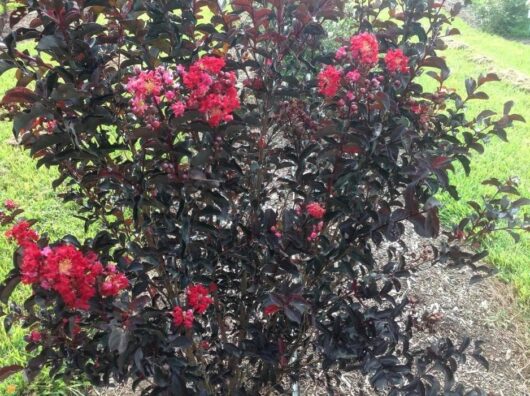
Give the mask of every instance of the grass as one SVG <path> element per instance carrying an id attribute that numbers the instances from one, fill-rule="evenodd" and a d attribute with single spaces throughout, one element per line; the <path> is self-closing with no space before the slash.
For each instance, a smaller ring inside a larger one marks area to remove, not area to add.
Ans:
<path id="1" fill-rule="evenodd" d="M 458 18 L 454 26 L 459 29 L 462 34 L 456 37 L 456 39 L 469 45 L 474 53 L 485 56 L 494 60 L 496 66 L 506 69 L 513 69 L 525 74 L 530 78 L 530 66 L 529 45 L 517 41 L 506 39 L 496 35 L 487 33 L 474 28 L 465 23 L 462 19 Z M 454 64 L 449 57 L 450 63 Z"/>
<path id="2" fill-rule="evenodd" d="M 521 179 L 520 191 L 523 196 L 530 196 L 530 124 L 517 123 L 508 132 L 509 144 L 497 139 L 492 140 L 486 147 L 485 154 L 475 154 L 470 177 L 466 177 L 460 168 L 451 179 L 459 188 L 462 199 L 458 203 L 442 196 L 446 206 L 442 212 L 443 220 L 446 225 L 457 222 L 464 214 L 470 211 L 466 201 L 479 199 L 490 187 L 479 185 L 482 180 L 492 177 L 504 179 L 510 176 L 517 176 Z M 445 51 L 444 55 L 453 74 L 446 85 L 457 89 L 461 92 L 465 92 L 464 81 L 466 77 L 477 77 L 479 73 L 511 69 L 530 78 L 530 67 L 529 46 L 482 32 L 467 25 L 461 20 L 457 20 L 456 25 L 463 34 L 455 39 L 467 45 Z M 484 243 L 484 247 L 488 249 L 490 253 L 488 260 L 500 269 L 500 274 L 502 278 L 512 283 L 516 288 L 522 304 L 527 306 L 530 302 L 530 237 L 524 236 L 519 244 L 515 245 L 512 238 L 508 234 L 498 233 Z M 526 120 L 530 121 L 530 94 L 519 88 L 510 80 L 487 84 L 484 89 L 490 96 L 490 101 L 472 101 L 469 106 L 470 114 L 475 114 L 488 107 L 501 113 L 504 102 L 511 100 L 515 102 L 514 112 L 521 114 Z M 483 55 L 492 60 L 484 64 L 478 64 L 474 59 Z"/>

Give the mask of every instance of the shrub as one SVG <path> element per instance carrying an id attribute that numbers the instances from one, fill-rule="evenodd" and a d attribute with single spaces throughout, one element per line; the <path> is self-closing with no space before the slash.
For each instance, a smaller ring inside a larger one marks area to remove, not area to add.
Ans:
<path id="1" fill-rule="evenodd" d="M 479 3 L 475 6 L 478 22 L 482 29 L 486 31 L 508 37 L 525 37 L 530 35 L 530 21 L 528 18 L 528 8 L 526 0 L 486 0 Z"/>
<path id="2" fill-rule="evenodd" d="M 54 184 L 68 188 L 63 200 L 76 202 L 87 227 L 98 230 L 95 237 L 80 242 L 71 236 L 53 242 L 14 206 L 6 207 L 1 224 L 12 224 L 6 234 L 17 244 L 12 271 L 0 291 L 3 303 L 20 281 L 32 286 L 33 295 L 21 306 L 11 306 L 5 323 L 19 320 L 28 330 L 28 350 L 36 351 L 24 371 L 31 380 L 41 367 L 49 365 L 52 374 L 67 379 L 84 374 L 96 386 L 130 379 L 147 394 L 256 394 L 285 391 L 292 383 L 323 369 L 330 389 L 344 371 L 361 370 L 375 387 L 393 394 L 436 393 L 442 385 L 447 392 L 465 393 L 452 375 L 471 342 L 441 340 L 432 345 L 414 346 L 413 321 L 407 298 L 400 293 L 402 279 L 412 273 L 403 252 L 382 242 L 396 242 L 406 247 L 403 235 L 407 221 L 421 237 L 432 238 L 440 234 L 436 194 L 443 191 L 459 197 L 447 174 L 459 163 L 469 172 L 470 154 L 493 136 L 506 137 L 506 128 L 523 118 L 512 113 L 509 102 L 500 116 L 489 110 L 471 118 L 464 112 L 467 101 L 488 98 L 479 88 L 498 77 L 492 74 L 468 80 L 464 97 L 443 86 L 450 72 L 438 51 L 443 48 L 442 38 L 458 32 L 445 27 L 458 10 L 446 17 L 438 2 L 414 0 L 397 7 L 386 1 L 354 6 L 355 34 L 343 38 L 335 52 L 323 51 L 324 24 L 342 17 L 342 3 L 332 0 L 232 1 L 222 9 L 216 1 L 29 1 L 10 16 L 12 26 L 27 13 L 35 12 L 30 27 L 17 28 L 4 41 L 7 49 L 0 62 L 1 71 L 17 68 L 17 86 L 6 93 L 2 103 L 13 121 L 13 131 L 42 166 L 56 167 L 61 175 Z M 460 251 L 457 240 L 481 237 L 485 219 L 495 226 L 509 212 L 514 222 L 500 228 L 516 233 L 528 225 L 515 214 L 526 201 L 505 201 L 479 213 L 456 227 L 435 260 L 470 267 L 486 254 Z M 427 92 L 416 79 L 426 73 L 437 81 L 435 92 Z M 20 51 L 16 46 L 23 41 L 35 43 L 35 51 Z M 0 378 L 22 369 L 19 365 L 2 368 Z M 478 342 L 470 353 L 483 364 Z M 388 250 L 388 260 L 375 260 L 376 252 Z M 514 192 L 498 182 L 500 194 Z"/>

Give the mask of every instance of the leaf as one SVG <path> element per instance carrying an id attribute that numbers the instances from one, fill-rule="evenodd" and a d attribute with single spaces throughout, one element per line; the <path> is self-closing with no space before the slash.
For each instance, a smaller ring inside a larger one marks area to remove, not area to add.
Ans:
<path id="1" fill-rule="evenodd" d="M 481 74 L 478 78 L 478 86 L 480 86 L 488 82 L 497 81 L 501 81 L 497 74 L 493 73 L 489 73 L 485 76 Z"/>
<path id="2" fill-rule="evenodd" d="M 473 208 L 477 213 L 480 213 L 482 209 L 478 203 L 474 201 L 468 201 L 467 204 Z"/>
<path id="3" fill-rule="evenodd" d="M 469 78 L 465 80 L 465 84 L 467 95 L 471 98 L 476 88 L 476 82 L 473 78 Z"/>
<path id="4" fill-rule="evenodd" d="M 472 256 L 470 260 L 472 261 L 470 262 L 475 262 L 481 260 L 486 257 L 488 256 L 489 252 L 486 250 L 483 251 L 478 253 Z"/>
<path id="5" fill-rule="evenodd" d="M 5 366 L 1 368 L 0 369 L 0 381 L 2 381 L 12 375 L 22 370 L 23 370 L 24 367 L 19 365 L 11 365 L 9 366 Z"/>
<path id="6" fill-rule="evenodd" d="M 489 99 L 489 97 L 485 92 L 479 91 L 481 92 L 476 92 L 471 95 L 470 98 L 470 99 L 474 99 L 485 100 Z"/>
<path id="7" fill-rule="evenodd" d="M 477 120 L 480 122 L 484 121 L 485 120 L 497 114 L 493 111 L 489 110 L 484 110 L 477 116 Z"/>
<path id="8" fill-rule="evenodd" d="M 509 101 L 504 104 L 503 113 L 504 115 L 508 115 L 510 112 L 514 104 L 514 102 L 513 101 Z"/>
<path id="9" fill-rule="evenodd" d="M 202 165 L 206 163 L 211 153 L 210 149 L 204 149 L 198 153 L 193 157 L 192 158 L 190 162 L 192 166 L 198 166 Z"/>
<path id="10" fill-rule="evenodd" d="M 422 63 L 421 66 L 426 67 L 432 67 L 437 68 L 443 70 L 448 70 L 447 64 L 443 58 L 433 56 L 433 57 L 426 58 Z"/>
<path id="11" fill-rule="evenodd" d="M 128 340 L 128 336 L 126 332 L 121 328 L 117 327 L 113 327 L 111 332 L 109 336 L 108 344 L 110 351 L 118 351 L 119 354 L 122 354 L 127 348 Z"/>
<path id="12" fill-rule="evenodd" d="M 510 114 L 508 118 L 512 121 L 517 121 L 525 123 L 526 121 L 524 117 L 518 114 Z"/>
<path id="13" fill-rule="evenodd" d="M 474 275 L 470 278 L 469 283 L 469 285 L 472 285 L 480 282 L 484 280 L 486 278 L 482 275 Z"/>
<path id="14" fill-rule="evenodd" d="M 501 182 L 496 178 L 492 178 L 485 180 L 480 184 L 487 185 L 491 185 L 496 187 L 500 187 L 501 186 Z"/>
<path id="15" fill-rule="evenodd" d="M 461 353 L 463 353 L 469 346 L 471 342 L 471 340 L 468 336 L 464 337 L 460 346 L 458 350 Z"/>
<path id="16" fill-rule="evenodd" d="M 7 305 L 8 300 L 16 286 L 18 285 L 21 279 L 20 275 L 17 269 L 13 269 L 10 274 L 0 286 L 0 301 Z"/>
<path id="17" fill-rule="evenodd" d="M 29 104 L 36 102 L 39 98 L 39 96 L 29 89 L 25 87 L 16 87 L 7 91 L 2 100 L 3 105 L 14 103 L 18 103 Z"/>
<path id="18" fill-rule="evenodd" d="M 13 11 L 11 13 L 9 18 L 9 22 L 10 28 L 12 28 L 22 19 L 27 15 L 28 11 L 28 7 L 24 6 L 22 7 L 18 7 Z"/>
<path id="19" fill-rule="evenodd" d="M 530 205 L 530 199 L 526 198 L 520 198 L 513 202 L 512 202 L 511 206 L 514 208 L 518 208 L 522 206 L 525 206 Z"/>
<path id="20" fill-rule="evenodd" d="M 172 342 L 172 344 L 176 347 L 184 349 L 187 348 L 192 345 L 192 341 L 189 337 L 183 336 L 178 336 L 180 337 L 176 337 Z"/>
<path id="21" fill-rule="evenodd" d="M 521 236 L 517 233 L 513 231 L 509 230 L 507 230 L 507 231 L 514 240 L 515 243 L 519 243 L 520 242 Z"/>
<path id="22" fill-rule="evenodd" d="M 302 318 L 302 317 L 301 313 L 297 310 L 292 308 L 289 306 L 285 307 L 284 308 L 284 312 L 287 317 L 291 320 L 297 323 L 300 323 Z"/>
<path id="23" fill-rule="evenodd" d="M 489 363 L 487 359 L 481 355 L 477 353 L 473 353 L 472 355 L 475 360 L 483 366 L 487 370 L 489 370 Z"/>

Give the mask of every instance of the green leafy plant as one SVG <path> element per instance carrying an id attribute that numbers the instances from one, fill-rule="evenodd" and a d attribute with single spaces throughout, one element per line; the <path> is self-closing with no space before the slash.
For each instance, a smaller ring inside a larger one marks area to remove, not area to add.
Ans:
<path id="1" fill-rule="evenodd" d="M 527 4 L 526 0 L 484 0 L 474 7 L 480 27 L 485 31 L 507 37 L 526 37 L 530 36 L 530 21 L 528 17 L 528 12 L 529 8 Z"/>

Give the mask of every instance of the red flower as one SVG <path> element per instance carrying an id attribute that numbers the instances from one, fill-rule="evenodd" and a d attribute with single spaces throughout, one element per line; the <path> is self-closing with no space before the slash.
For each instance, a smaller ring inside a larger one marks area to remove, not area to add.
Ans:
<path id="1" fill-rule="evenodd" d="M 306 208 L 307 213 L 312 217 L 317 219 L 321 219 L 325 215 L 326 211 L 319 203 L 314 202 L 307 205 Z"/>
<path id="2" fill-rule="evenodd" d="M 17 223 L 10 229 L 4 234 L 7 238 L 16 240 L 16 241 L 19 246 L 23 246 L 26 244 L 35 242 L 39 239 L 39 235 L 31 228 L 31 224 L 27 221 L 24 220 Z"/>
<path id="3" fill-rule="evenodd" d="M 43 255 L 42 257 L 41 251 L 37 244 L 33 243 L 26 243 L 23 248 L 22 260 L 20 267 L 21 275 L 21 279 L 22 283 L 27 284 L 31 284 L 35 283 L 39 281 L 41 277 L 42 264 Z"/>
<path id="4" fill-rule="evenodd" d="M 318 80 L 319 92 L 326 96 L 334 96 L 337 92 L 339 88 L 340 81 L 341 75 L 340 71 L 333 66 L 329 64 L 324 70 L 320 72 L 318 76 Z"/>
<path id="5" fill-rule="evenodd" d="M 402 49 L 390 49 L 385 56 L 385 63 L 388 70 L 392 72 L 396 72 L 407 73 L 409 72 L 409 68 L 408 64 L 409 58 L 403 54 Z"/>
<path id="6" fill-rule="evenodd" d="M 200 68 L 208 71 L 215 74 L 220 72 L 225 66 L 225 60 L 222 58 L 215 57 L 211 56 L 205 56 L 195 63 Z"/>
<path id="7" fill-rule="evenodd" d="M 351 37 L 350 44 L 351 42 L 351 49 L 353 58 L 359 62 L 366 65 L 375 65 L 378 61 L 379 45 L 376 36 L 370 33 L 366 32 Z"/>
<path id="8" fill-rule="evenodd" d="M 205 115 L 208 122 L 211 126 L 218 126 L 221 122 L 233 120 L 232 112 L 240 106 L 237 90 L 235 87 L 236 77 L 233 72 L 223 72 L 221 71 L 225 64 L 224 58 L 205 57 L 191 65 L 188 72 L 183 72 L 183 84 L 191 91 L 187 103 L 187 107 L 196 108 Z"/>
<path id="9" fill-rule="evenodd" d="M 183 326 L 187 329 L 191 329 L 193 327 L 194 315 L 192 310 L 190 309 L 186 311 L 182 311 L 184 310 L 179 306 L 178 306 L 173 309 L 172 315 L 173 317 L 173 321 L 176 326 Z"/>
<path id="10" fill-rule="evenodd" d="M 28 337 L 30 342 L 38 343 L 39 342 L 42 340 L 42 336 L 41 332 L 35 330 L 31 332 Z"/>
<path id="11" fill-rule="evenodd" d="M 350 81 L 351 82 L 355 82 L 359 80 L 361 76 L 359 71 L 358 70 L 354 70 L 349 72 L 346 74 L 346 79 Z"/>
<path id="12" fill-rule="evenodd" d="M 107 296 L 115 296 L 119 294 L 122 290 L 128 287 L 129 282 L 126 276 L 122 273 L 113 273 L 108 275 L 106 279 L 101 286 L 100 291 L 101 295 L 106 297 Z"/>
<path id="13" fill-rule="evenodd" d="M 9 199 L 7 199 L 4 203 L 5 208 L 11 211 L 17 209 L 18 207 L 18 206 L 13 200 Z"/>
<path id="14" fill-rule="evenodd" d="M 103 267 L 97 260 L 97 256 L 93 254 L 84 255 L 81 251 L 70 245 L 61 245 L 51 249 L 47 256 L 42 270 L 41 285 L 57 292 L 68 307 L 87 310 L 89 306 L 88 302 L 96 293 L 96 283 L 97 277 L 103 274 Z"/>
<path id="15" fill-rule="evenodd" d="M 190 285 L 186 290 L 188 306 L 190 306 L 196 313 L 202 314 L 206 311 L 213 300 L 209 295 L 209 290 L 205 286 L 200 284 Z"/>
<path id="16" fill-rule="evenodd" d="M 263 311 L 265 315 L 269 316 L 274 314 L 280 310 L 280 307 L 274 304 L 269 304 L 271 305 L 266 306 Z"/>

